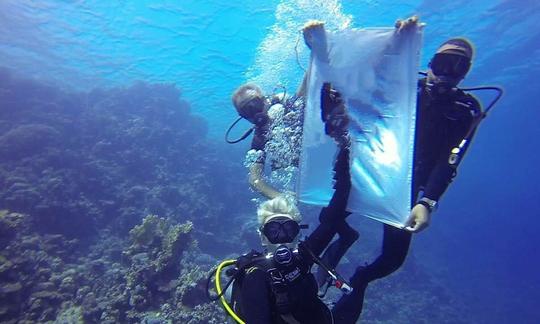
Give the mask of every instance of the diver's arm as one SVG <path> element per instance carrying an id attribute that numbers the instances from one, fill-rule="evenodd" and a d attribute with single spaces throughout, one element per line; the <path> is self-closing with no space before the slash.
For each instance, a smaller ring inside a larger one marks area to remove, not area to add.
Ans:
<path id="1" fill-rule="evenodd" d="M 476 130 L 475 128 L 470 135 L 468 134 L 470 129 L 475 126 L 475 118 L 472 116 L 468 118 L 463 118 L 457 123 L 460 127 L 449 128 L 449 135 L 450 139 L 447 146 L 442 150 L 434 168 L 431 173 L 424 188 L 423 197 L 433 202 L 437 203 L 455 177 L 457 170 L 457 166 L 449 163 L 452 149 L 459 146 L 462 140 L 469 135 L 469 142 L 473 137 Z M 405 225 L 406 229 L 412 232 L 420 232 L 428 226 L 431 220 L 431 215 L 432 211 L 428 204 L 424 201 L 416 204 L 412 209 L 409 217 Z M 477 100 L 470 96 L 469 104 L 472 104 L 473 110 L 480 111 L 480 106 Z M 461 158 L 463 158 L 468 146 L 462 148 Z"/>
<path id="2" fill-rule="evenodd" d="M 419 16 L 415 15 L 403 20 L 401 19 L 397 19 L 395 23 L 395 29 L 396 33 L 401 33 L 401 32 L 406 30 L 411 29 L 414 27 L 421 27 L 425 26 L 425 23 L 420 23 L 420 21 Z"/>
<path id="3" fill-rule="evenodd" d="M 257 159 L 249 166 L 249 183 L 253 189 L 257 191 L 269 199 L 272 199 L 280 195 L 280 192 L 268 184 L 264 179 L 264 168 L 266 159 L 264 150 L 268 139 L 268 125 L 267 124 L 260 126 L 256 126 L 251 145 L 251 150 L 255 150 L 258 155 Z"/>
<path id="4" fill-rule="evenodd" d="M 269 199 L 273 199 L 281 194 L 280 192 L 265 182 L 263 174 L 264 170 L 264 163 L 255 162 L 250 166 L 249 173 L 249 182 L 253 189 L 257 191 Z"/>
<path id="5" fill-rule="evenodd" d="M 424 189 L 423 195 L 423 199 L 427 198 L 430 201 L 437 203 L 441 196 L 446 190 L 454 177 L 455 169 L 448 164 L 448 153 L 445 149 L 445 153 L 441 155 L 430 175 L 427 183 Z M 404 225 L 406 230 L 415 233 L 420 232 L 429 226 L 431 219 L 432 210 L 426 202 L 419 202 L 414 205 L 406 222 Z"/>
<path id="6" fill-rule="evenodd" d="M 303 33 L 305 43 L 307 47 L 311 49 L 312 45 L 312 31 L 321 27 L 324 31 L 324 23 L 317 21 L 313 20 L 307 22 L 304 26 L 302 31 Z M 311 70 L 311 63 L 314 55 L 310 55 L 308 67 L 303 76 L 303 79 L 296 92 L 296 97 L 305 97 L 307 93 L 307 81 L 309 77 Z"/>
<path id="7" fill-rule="evenodd" d="M 324 26 L 324 22 L 316 20 L 310 20 L 304 25 L 302 30 L 304 38 L 305 43 L 311 51 L 312 57 L 316 57 L 321 61 L 325 62 L 329 62 L 328 52 L 328 48 L 326 36 L 326 32 Z"/>
<path id="8" fill-rule="evenodd" d="M 448 139 L 447 146 L 443 149 L 432 172 L 429 177 L 424 189 L 424 196 L 434 201 L 438 201 L 451 183 L 457 172 L 457 166 L 449 163 L 451 151 L 460 145 L 460 144 L 468 134 L 471 128 L 475 127 L 475 122 L 479 112 L 481 111 L 480 105 L 474 97 L 470 96 L 466 96 L 462 102 L 471 106 L 470 111 L 475 113 L 462 116 L 459 120 L 453 122 L 453 126 L 448 124 Z M 467 146 L 462 149 L 460 156 L 463 157 L 469 147 Z M 474 128 L 470 135 L 469 142 L 471 141 L 476 131 Z"/>

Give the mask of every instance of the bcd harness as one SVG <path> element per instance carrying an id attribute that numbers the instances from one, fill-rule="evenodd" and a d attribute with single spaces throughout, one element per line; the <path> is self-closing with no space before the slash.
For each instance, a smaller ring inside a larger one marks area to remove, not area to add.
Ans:
<path id="1" fill-rule="evenodd" d="M 463 92 L 461 93 L 477 91 L 495 91 L 498 93 L 495 97 L 484 110 L 478 108 L 467 102 L 463 101 L 456 101 L 455 104 L 463 107 L 469 110 L 473 118 L 473 121 L 462 141 L 455 147 L 451 149 L 449 156 L 448 163 L 454 170 L 456 170 L 463 157 L 464 154 L 470 144 L 471 139 L 480 123 L 499 100 L 502 96 L 504 92 L 502 88 L 497 86 L 481 86 L 477 87 L 461 88 L 455 87 L 449 90 L 453 92 Z M 427 76 L 427 72 L 419 72 L 420 75 Z"/>
<path id="2" fill-rule="evenodd" d="M 292 306 L 289 293 L 289 288 L 310 273 L 310 266 L 306 263 L 302 261 L 303 255 L 307 255 L 310 259 L 328 272 L 333 283 L 331 284 L 345 293 L 353 292 L 351 286 L 334 270 L 325 265 L 303 242 L 299 242 L 298 249 L 292 250 L 285 246 L 281 246 L 272 254 L 265 254 L 253 252 L 243 256 L 237 260 L 227 260 L 222 262 L 215 270 L 210 273 L 207 283 L 207 293 L 210 300 L 214 301 L 220 299 L 223 306 L 230 316 L 238 323 L 245 323 L 231 307 L 223 295 L 233 281 L 239 279 L 242 274 L 249 271 L 253 268 L 260 266 L 266 270 L 269 285 L 275 300 L 276 312 L 288 323 L 294 323 L 295 321 L 291 314 Z M 235 268 L 227 270 L 227 274 L 232 277 L 222 290 L 220 276 L 223 267 L 235 266 Z M 211 296 L 209 290 L 210 281 L 215 272 L 215 284 L 217 296 Z M 237 261 L 243 258 L 240 266 Z"/>

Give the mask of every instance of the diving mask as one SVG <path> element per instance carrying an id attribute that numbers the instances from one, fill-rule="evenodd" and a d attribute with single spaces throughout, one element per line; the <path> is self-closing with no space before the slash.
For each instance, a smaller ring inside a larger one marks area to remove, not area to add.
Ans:
<path id="1" fill-rule="evenodd" d="M 438 53 L 434 55 L 434 56 L 429 65 L 434 75 L 441 77 L 448 77 L 454 79 L 460 79 L 464 77 L 470 69 L 471 63 L 470 59 L 468 57 L 461 55 L 449 53 Z"/>
<path id="2" fill-rule="evenodd" d="M 278 215 L 274 216 L 263 225 L 260 230 L 265 236 L 271 244 L 280 244 L 291 243 L 295 240 L 298 235 L 301 228 L 305 228 L 305 225 L 301 225 L 297 222 L 287 215 Z"/>

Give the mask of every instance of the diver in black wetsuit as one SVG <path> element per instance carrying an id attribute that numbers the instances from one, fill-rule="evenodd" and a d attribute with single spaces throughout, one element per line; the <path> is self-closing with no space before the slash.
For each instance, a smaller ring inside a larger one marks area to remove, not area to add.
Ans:
<path id="1" fill-rule="evenodd" d="M 294 216 L 281 213 L 279 208 L 266 210 L 269 216 L 264 219 L 261 227 L 263 239 L 275 246 L 266 248 L 270 250 L 275 249 L 273 259 L 264 259 L 249 265 L 245 268 L 241 284 L 242 288 L 240 293 L 242 317 L 247 323 L 303 323 L 332 323 L 332 316 L 326 306 L 317 296 L 318 288 L 317 283 L 311 271 L 311 267 L 314 263 L 311 253 L 318 255 L 327 247 L 336 232 L 336 225 L 344 220 L 348 214 L 345 210 L 350 189 L 350 177 L 348 169 L 349 152 L 347 147 L 340 151 L 335 165 L 336 179 L 335 192 L 329 205 L 322 210 L 319 217 L 320 225 L 299 245 L 296 253 L 284 247 L 297 239 L 298 231 L 286 228 L 295 228 Z M 280 197 L 270 201 L 269 205 L 285 205 L 284 198 Z M 347 294 L 341 298 L 349 298 Z M 275 245 L 281 246 L 276 249 Z M 239 259 L 238 263 L 243 264 Z"/>
<path id="2" fill-rule="evenodd" d="M 462 147 L 458 157 L 456 151 L 464 139 L 471 140 L 481 117 L 481 108 L 479 102 L 472 96 L 457 88 L 457 86 L 469 71 L 473 54 L 473 48 L 469 41 L 459 38 L 448 40 L 440 46 L 430 63 L 426 78 L 419 80 L 418 85 L 417 112 L 413 182 L 413 206 L 405 229 L 401 229 L 384 224 L 382 252 L 378 258 L 368 266 L 359 266 L 351 279 L 351 285 L 354 289 L 351 298 L 340 300 L 335 307 L 337 313 L 354 323 L 361 313 L 365 290 L 369 282 L 389 275 L 397 270 L 403 264 L 409 249 L 412 233 L 420 232 L 429 225 L 431 214 L 435 209 L 439 200 L 456 174 L 457 166 L 467 147 Z"/>

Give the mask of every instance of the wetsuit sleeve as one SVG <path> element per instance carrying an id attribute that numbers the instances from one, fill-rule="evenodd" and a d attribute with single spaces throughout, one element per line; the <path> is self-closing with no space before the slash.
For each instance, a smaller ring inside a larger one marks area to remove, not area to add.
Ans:
<path id="1" fill-rule="evenodd" d="M 250 166 L 249 173 L 249 182 L 252 187 L 266 197 L 266 198 L 271 199 L 275 198 L 281 194 L 279 191 L 270 185 L 265 181 L 263 173 L 264 173 L 264 163 L 256 162 Z"/>
<path id="2" fill-rule="evenodd" d="M 319 216 L 320 223 L 318 226 L 306 240 L 305 243 L 310 250 L 316 255 L 320 255 L 330 242 L 336 233 L 339 226 L 349 214 L 346 210 L 349 195 L 351 186 L 351 180 L 349 166 L 349 148 L 345 147 L 339 151 L 334 167 L 335 190 L 331 200 L 327 207 L 323 208 Z"/>
<path id="3" fill-rule="evenodd" d="M 433 200 L 438 201 L 452 181 L 457 172 L 456 167 L 450 164 L 449 161 L 451 150 L 459 145 L 463 139 L 467 136 L 469 131 L 473 125 L 480 111 L 480 105 L 476 99 L 469 95 L 465 95 L 463 99 L 456 102 L 456 106 L 465 104 L 470 106 L 468 111 L 455 120 L 446 119 L 447 125 L 443 125 L 447 130 L 447 138 L 446 145 L 440 149 L 440 153 L 435 166 L 429 177 L 424 189 L 423 196 Z M 472 140 L 475 130 L 473 130 L 470 140 Z M 467 152 L 462 152 L 462 157 Z"/>
<path id="4" fill-rule="evenodd" d="M 268 285 L 267 276 L 266 272 L 259 268 L 253 267 L 247 269 L 242 281 L 241 298 L 241 303 L 243 319 L 245 323 L 252 324 L 258 323 L 265 324 L 272 324 L 270 289 Z"/>

